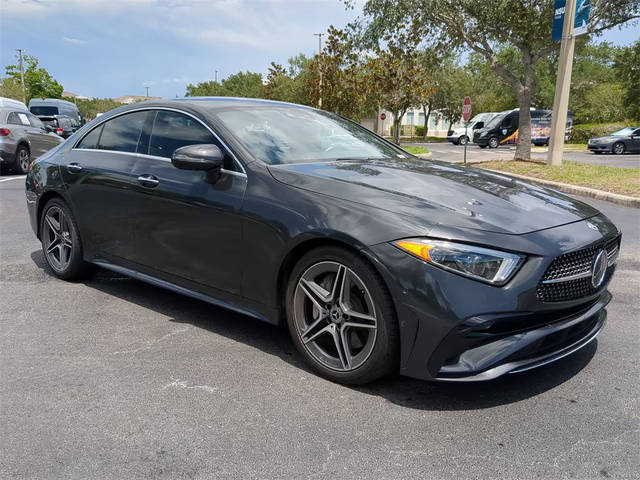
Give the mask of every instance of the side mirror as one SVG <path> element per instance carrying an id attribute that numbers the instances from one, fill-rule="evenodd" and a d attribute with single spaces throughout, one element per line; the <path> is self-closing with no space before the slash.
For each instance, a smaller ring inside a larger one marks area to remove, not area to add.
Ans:
<path id="1" fill-rule="evenodd" d="M 220 169 L 223 165 L 224 155 L 218 146 L 211 144 L 200 144 L 196 145 L 190 145 L 179 148 L 174 151 L 171 161 L 176 168 L 186 170 L 194 170 L 207 171 Z"/>

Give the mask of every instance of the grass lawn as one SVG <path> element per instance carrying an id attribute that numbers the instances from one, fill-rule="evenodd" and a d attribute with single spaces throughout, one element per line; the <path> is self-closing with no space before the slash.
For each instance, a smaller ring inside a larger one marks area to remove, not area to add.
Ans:
<path id="1" fill-rule="evenodd" d="M 402 148 L 406 151 L 410 153 L 415 155 L 420 154 L 425 154 L 430 152 L 427 148 L 419 146 L 403 146 Z"/>
<path id="2" fill-rule="evenodd" d="M 619 194 L 640 197 L 640 170 L 636 169 L 591 165 L 574 162 L 564 161 L 562 167 L 551 167 L 544 163 L 516 161 L 494 161 L 475 164 L 474 166 L 499 171 L 506 173 L 511 173 L 553 181 L 582 186 Z"/>

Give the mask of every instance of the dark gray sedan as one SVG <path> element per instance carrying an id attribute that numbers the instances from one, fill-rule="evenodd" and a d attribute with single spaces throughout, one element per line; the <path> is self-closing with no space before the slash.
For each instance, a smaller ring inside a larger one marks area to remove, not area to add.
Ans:
<path id="1" fill-rule="evenodd" d="M 607 153 L 611 153 L 619 155 L 626 153 L 624 152 L 635 153 L 640 152 L 640 127 L 626 127 L 607 136 L 590 139 L 588 143 L 588 149 L 596 154 Z"/>

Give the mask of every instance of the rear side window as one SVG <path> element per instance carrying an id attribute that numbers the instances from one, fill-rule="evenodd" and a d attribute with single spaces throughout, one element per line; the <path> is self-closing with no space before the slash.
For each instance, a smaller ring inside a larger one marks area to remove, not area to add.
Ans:
<path id="1" fill-rule="evenodd" d="M 189 116 L 176 112 L 159 110 L 157 113 L 153 125 L 149 145 L 149 155 L 171 158 L 175 150 L 184 146 L 198 144 L 217 144 L 215 137 L 197 120 Z"/>
<path id="2" fill-rule="evenodd" d="M 100 135 L 102 131 L 103 125 L 101 125 L 89 132 L 76 146 L 76 148 L 91 149 L 96 149 Z"/>
<path id="3" fill-rule="evenodd" d="M 109 150 L 135 153 L 137 149 L 142 130 L 149 111 L 141 111 L 123 115 L 108 121 L 104 124 L 97 148 L 104 150 Z"/>
<path id="4" fill-rule="evenodd" d="M 8 125 L 9 124 L 22 125 L 30 125 L 27 115 L 24 113 L 16 112 L 12 112 L 8 115 L 7 120 Z"/>

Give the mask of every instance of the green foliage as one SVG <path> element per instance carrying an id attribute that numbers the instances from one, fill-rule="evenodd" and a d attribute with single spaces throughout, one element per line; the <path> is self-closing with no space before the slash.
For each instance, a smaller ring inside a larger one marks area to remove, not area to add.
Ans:
<path id="1" fill-rule="evenodd" d="M 574 124 L 574 135 L 570 143 L 587 143 L 590 138 L 600 137 L 609 135 L 613 132 L 632 125 L 630 122 L 616 122 L 612 123 L 602 123 L 580 124 Z"/>
<path id="2" fill-rule="evenodd" d="M 94 119 L 98 113 L 105 113 L 115 108 L 124 105 L 109 98 L 101 99 L 79 99 L 77 98 L 73 100 L 76 104 L 82 118 L 87 121 Z"/>
<path id="3" fill-rule="evenodd" d="M 63 86 L 53 79 L 47 70 L 43 67 L 38 68 L 38 58 L 26 54 L 23 58 L 24 80 L 26 92 L 27 102 L 32 98 L 40 97 L 45 98 L 61 98 L 63 90 Z M 8 65 L 6 68 L 6 74 L 16 82 L 21 83 L 21 75 L 19 65 Z"/>
<path id="4" fill-rule="evenodd" d="M 626 88 L 625 102 L 626 112 L 629 118 L 640 121 L 640 39 L 633 44 L 627 47 L 622 48 L 617 51 L 615 56 L 614 67 L 617 79 L 623 83 Z"/>
<path id="5" fill-rule="evenodd" d="M 301 104 L 311 105 L 308 76 L 310 76 L 309 67 L 311 60 L 302 54 L 296 57 L 289 59 L 289 66 L 287 70 L 281 65 L 272 62 L 268 72 L 265 84 L 261 86 L 261 97 L 268 99 Z"/>
<path id="6" fill-rule="evenodd" d="M 255 98 L 261 98 L 262 74 L 247 71 L 231 75 L 220 82 L 211 81 L 207 82 L 202 82 L 195 85 L 191 84 L 187 85 L 186 90 L 186 96 L 225 96 Z"/>
<path id="7" fill-rule="evenodd" d="M 23 101 L 23 93 L 22 88 L 20 82 L 15 79 L 11 77 L 8 77 L 0 79 L 0 97 L 11 98 L 16 100 Z"/>

